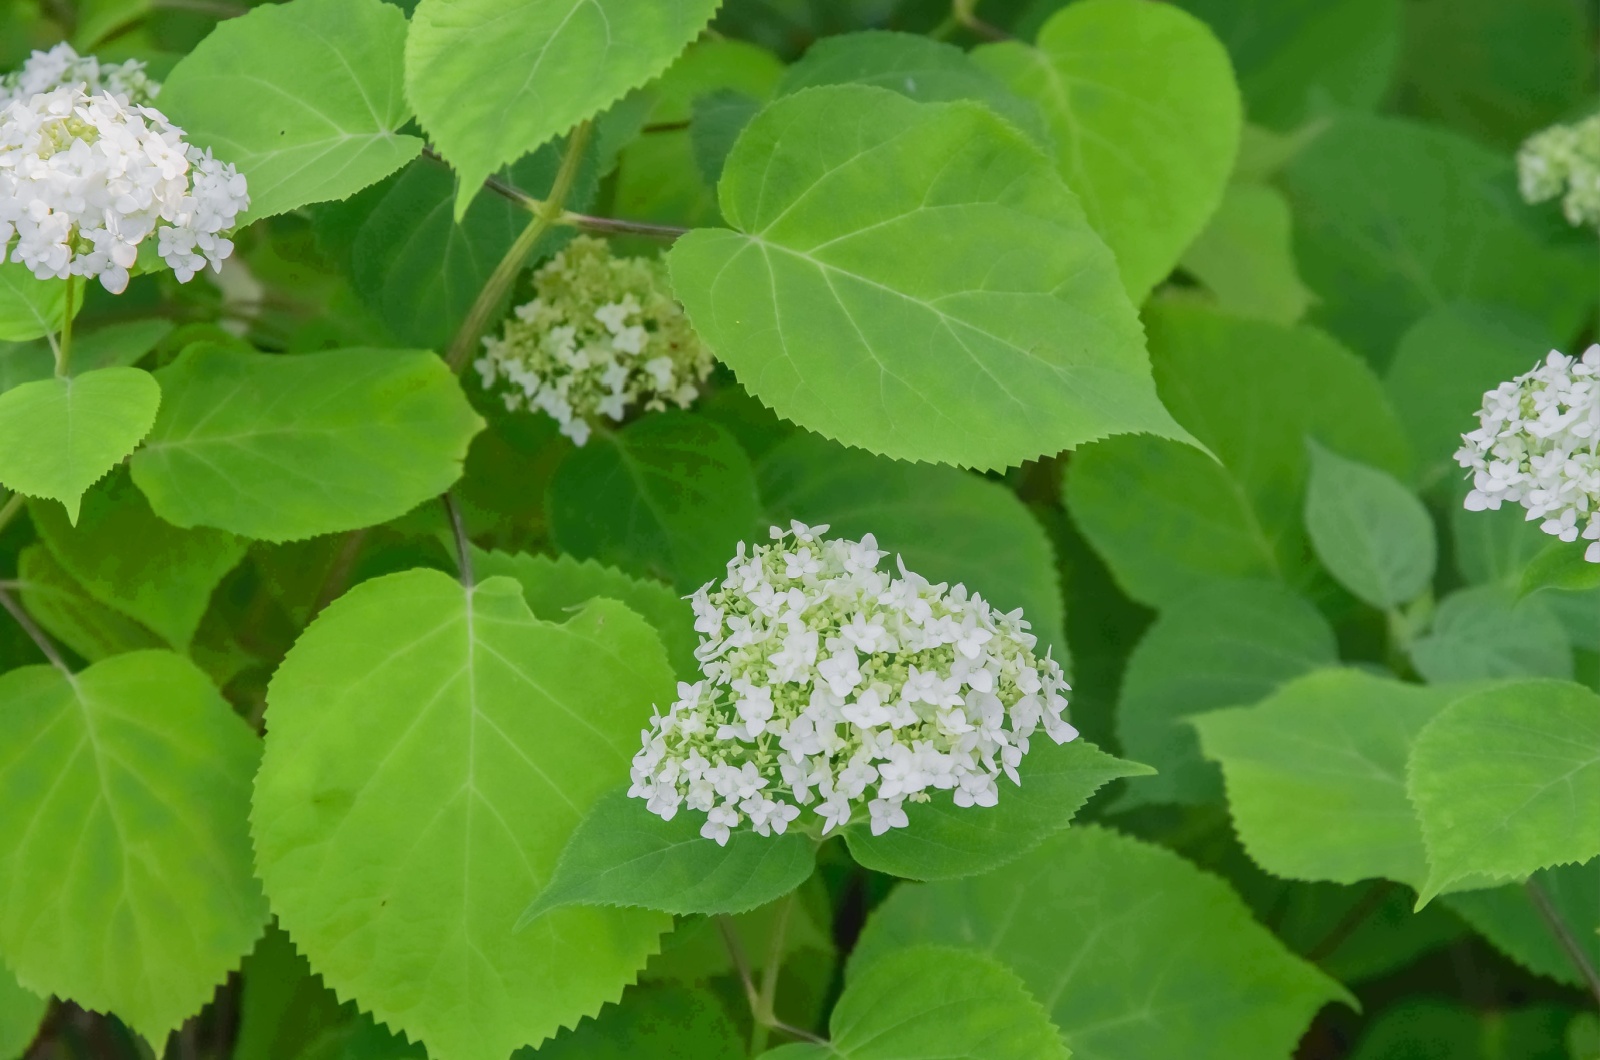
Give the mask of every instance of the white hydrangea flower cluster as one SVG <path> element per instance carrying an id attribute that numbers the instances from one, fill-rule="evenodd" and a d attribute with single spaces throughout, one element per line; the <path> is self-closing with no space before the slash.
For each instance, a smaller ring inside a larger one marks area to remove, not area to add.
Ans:
<path id="1" fill-rule="evenodd" d="M 899 563 L 899 577 L 877 569 L 884 556 L 871 534 L 858 541 L 823 538 L 828 527 L 793 523 L 790 530 L 772 528 L 773 544 L 739 548 L 717 590 L 709 583 L 692 596 L 704 681 L 681 685 L 669 713 L 654 716 L 632 765 L 631 796 L 648 800 L 648 809 L 669 821 L 683 807 L 708 814 L 700 833 L 722 844 L 745 823 L 758 834 L 782 833 L 812 803 L 824 834 L 857 818 L 863 801 L 873 835 L 908 824 L 904 803 L 929 801 L 931 791 L 950 791 L 956 806 L 994 807 L 1002 774 L 1020 786 L 1019 767 L 1038 728 L 1060 744 L 1079 735 L 1063 717 L 1068 687 L 1060 667 L 1048 654 L 1039 658 L 1021 610 L 1001 614 L 961 585 L 931 584 Z"/>
<path id="2" fill-rule="evenodd" d="M 474 363 L 487 390 L 501 384 L 507 409 L 541 410 L 559 422 L 561 432 L 581 447 L 602 418 L 621 422 L 629 409 L 662 410 L 670 404 L 685 409 L 698 395 L 700 386 L 712 368 L 714 358 L 694 333 L 681 306 L 674 299 L 663 263 L 655 259 L 613 256 L 604 240 L 578 237 L 534 274 L 535 299 L 514 311 L 501 336 L 484 338 L 485 355 Z"/>
<path id="3" fill-rule="evenodd" d="M 226 236 L 249 203 L 245 178 L 210 154 L 184 142 L 182 132 L 153 108 L 126 104 L 108 94 L 89 94 L 77 86 L 68 86 L 10 103 L 0 114 L 0 257 L 26 264 L 39 279 L 95 276 L 113 294 L 125 289 L 141 243 L 154 232 L 158 239 L 158 253 L 184 283 L 208 264 L 217 269 L 234 247 Z"/>
<path id="4" fill-rule="evenodd" d="M 1526 201 L 1537 203 L 1561 196 L 1564 215 L 1572 225 L 1600 226 L 1600 113 L 1573 124 L 1552 126 L 1530 137 L 1518 152 L 1519 189 Z"/>
<path id="5" fill-rule="evenodd" d="M 12 102 L 73 85 L 81 86 L 90 94 L 106 94 L 116 97 L 124 104 L 145 105 L 151 104 L 159 92 L 160 85 L 149 77 L 142 61 L 130 60 L 119 63 L 103 63 L 95 56 L 81 56 L 65 41 L 46 51 L 34 51 L 19 70 L 0 76 L 0 110 Z"/>
<path id="6" fill-rule="evenodd" d="M 1584 555 L 1589 562 L 1600 562 L 1600 408 L 1600 345 L 1591 345 L 1579 360 L 1553 350 L 1539 366 L 1485 394 L 1479 429 L 1463 436 L 1464 446 L 1455 454 L 1459 464 L 1472 472 L 1473 488 L 1464 500 L 1467 510 L 1497 510 L 1507 500 L 1524 506 L 1528 520 L 1541 520 L 1541 530 L 1569 542 L 1581 537 L 1592 542 Z"/>

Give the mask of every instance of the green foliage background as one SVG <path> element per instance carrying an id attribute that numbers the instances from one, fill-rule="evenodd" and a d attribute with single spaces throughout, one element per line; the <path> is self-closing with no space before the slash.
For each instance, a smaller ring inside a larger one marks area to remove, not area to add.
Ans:
<path id="1" fill-rule="evenodd" d="M 1600 1049 L 1600 574 L 1511 511 L 1467 513 L 1453 453 L 1486 388 L 1597 338 L 1598 240 L 1518 198 L 1512 154 L 1529 133 L 1596 110 L 1600 15 L 1586 0 L 344 0 L 9 0 L 0 4 L 0 71 L 61 39 L 108 60 L 142 58 L 165 85 L 156 105 L 248 178 L 253 203 L 224 272 L 186 285 L 148 270 L 117 297 L 0 271 L 0 815 L 0 1057 L 321 1060 L 980 1058 L 984 1060 L 1597 1060 Z M 793 518 L 877 540 L 916 571 L 1018 608 L 1072 678 L 1077 743 L 1036 746 L 995 809 L 911 806 L 908 830 L 704 840 L 691 813 L 666 824 L 621 794 L 640 727 L 696 674 L 690 593 L 746 542 Z M 642 415 L 575 448 L 545 417 L 509 412 L 463 363 L 528 289 L 527 274 L 581 229 L 606 235 L 617 252 L 664 256 L 677 297 L 720 365 L 692 410 Z M 53 338 L 71 324 L 73 360 L 58 372 Z"/>

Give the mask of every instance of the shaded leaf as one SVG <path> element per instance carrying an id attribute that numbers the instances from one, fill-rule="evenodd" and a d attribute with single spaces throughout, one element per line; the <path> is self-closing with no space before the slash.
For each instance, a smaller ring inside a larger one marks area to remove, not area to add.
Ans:
<path id="1" fill-rule="evenodd" d="M 513 1055 L 513 1060 L 665 1060 L 742 1060 L 746 1055 L 745 1044 L 717 997 L 705 989 L 666 985 L 631 988 L 617 1005 L 607 1007 L 595 1019 L 587 1019 L 571 1030 L 564 1031 L 535 1050 L 523 1050 Z"/>
<path id="2" fill-rule="evenodd" d="M 1307 532 L 1319 559 L 1336 580 L 1362 600 L 1379 609 L 1391 609 L 1415 599 L 1430 587 L 1438 558 L 1432 520 L 1420 500 L 1392 476 L 1357 461 L 1348 460 L 1310 440 L 1311 471 L 1306 498 L 1305 516 Z"/>
<path id="3" fill-rule="evenodd" d="M 1570 957 L 1535 906 L 1525 885 L 1514 884 L 1445 895 L 1439 901 L 1507 956 L 1530 971 L 1577 988 L 1587 986 Z M 1580 865 L 1562 865 L 1535 872 L 1531 878 L 1547 895 L 1558 916 L 1569 926 L 1573 937 L 1593 966 L 1600 962 L 1600 859 Z"/>
<path id="4" fill-rule="evenodd" d="M 40 280 L 21 262 L 0 262 L 0 342 L 21 342 L 59 332 L 65 317 L 66 281 Z"/>
<path id="5" fill-rule="evenodd" d="M 1572 652 L 1560 621 L 1542 597 L 1517 599 L 1512 590 L 1495 584 L 1460 589 L 1446 597 L 1437 608 L 1430 631 L 1410 644 L 1411 659 L 1420 674 L 1431 683 L 1525 676 L 1570 677 L 1573 672 Z"/>
<path id="6" fill-rule="evenodd" d="M 22 550 L 18 558 L 18 590 L 23 606 L 49 635 L 89 662 L 130 651 L 167 647 L 166 641 L 137 622 L 96 599 L 62 567 L 46 546 L 35 543 Z"/>
<path id="7" fill-rule="evenodd" d="M 1313 298 L 1299 278 L 1292 255 L 1290 207 L 1281 192 L 1264 184 L 1236 183 L 1229 186 L 1206 227 L 1185 250 L 1179 264 L 1214 294 L 1220 307 L 1232 313 L 1287 325 L 1298 322 Z"/>
<path id="8" fill-rule="evenodd" d="M 1534 555 L 1523 569 L 1518 590 L 1519 597 L 1547 588 L 1574 591 L 1582 591 L 1600 587 L 1600 564 L 1588 562 L 1585 556 L 1587 545 L 1583 542 L 1570 542 L 1554 541 Z"/>

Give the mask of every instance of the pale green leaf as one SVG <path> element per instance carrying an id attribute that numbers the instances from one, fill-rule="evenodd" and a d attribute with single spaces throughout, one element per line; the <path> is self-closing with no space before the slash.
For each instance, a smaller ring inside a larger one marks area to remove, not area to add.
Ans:
<path id="1" fill-rule="evenodd" d="M 850 83 L 871 85 L 892 91 L 919 102 L 947 102 L 969 100 L 983 103 L 1044 147 L 1052 147 L 1042 112 L 1037 105 L 1011 92 L 997 76 L 981 66 L 959 47 L 916 34 L 871 30 L 822 38 L 811 45 L 803 57 L 788 68 L 776 92 L 783 96 L 809 87 Z"/>
<path id="2" fill-rule="evenodd" d="M 1462 435 L 1478 426 L 1475 416 L 1486 392 L 1534 367 L 1559 341 L 1540 322 L 1503 306 L 1456 303 L 1435 308 L 1403 333 L 1385 372 L 1385 387 L 1418 455 L 1423 484 L 1468 477 L 1453 457 L 1462 444 Z"/>
<path id="3" fill-rule="evenodd" d="M 1418 732 L 1463 690 L 1413 685 L 1351 669 L 1328 669 L 1297 679 L 1256 705 L 1206 713 L 1192 719 L 1206 756 L 1222 765 L 1235 830 L 1251 858 L 1266 871 L 1283 878 L 1349 884 L 1380 877 L 1421 888 L 1428 872 L 1421 831 L 1406 792 L 1406 762 Z"/>
<path id="4" fill-rule="evenodd" d="M 45 1015 L 49 1003 L 47 999 L 21 987 L 9 972 L 0 967 L 0 1057 L 4 1060 L 20 1060 L 35 1036 Z"/>
<path id="5" fill-rule="evenodd" d="M 1068 1060 L 1059 1031 L 1014 971 L 989 955 L 943 946 L 914 945 L 878 955 L 868 961 L 854 960 L 843 992 L 830 1017 L 828 1044 L 791 1044 L 763 1054 L 765 1060 L 940 1060 L 957 1057 L 987 1060 Z"/>
<path id="6" fill-rule="evenodd" d="M 538 1042 L 617 998 L 655 948 L 669 918 L 646 911 L 586 908 L 561 909 L 519 934 L 511 930 L 529 898 L 546 884 L 567 839 L 600 794 L 623 778 L 652 705 L 670 702 L 673 681 L 664 652 L 650 627 L 620 604 L 598 599 L 559 626 L 533 617 L 513 580 L 496 577 L 468 590 L 437 571 L 415 570 L 363 582 L 323 611 L 301 636 L 271 681 L 266 721 L 270 737 L 256 787 L 253 818 L 258 870 L 281 922 L 332 989 L 353 997 L 390 1027 L 424 1043 L 439 1060 L 500 1060 L 520 1045 Z"/>
<path id="7" fill-rule="evenodd" d="M 422 139 L 397 132 L 411 116 L 403 85 L 403 50 L 407 32 L 405 15 L 395 6 L 378 0 L 298 0 L 255 8 L 241 17 L 223 21 L 173 69 L 161 88 L 160 110 L 184 129 L 190 141 L 212 149 L 219 159 L 234 164 L 247 181 L 251 202 L 244 221 L 283 213 L 303 205 L 346 197 L 391 173 L 421 152 Z"/>
<path id="8" fill-rule="evenodd" d="M 1574 591 L 1582 591 L 1600 587 L 1600 564 L 1589 562 L 1586 557 L 1587 544 L 1581 541 L 1575 542 L 1554 541 L 1531 557 L 1523 569 L 1518 587 L 1518 595 L 1523 596 L 1547 588 Z"/>
<path id="9" fill-rule="evenodd" d="M 1209 223 L 1184 252 L 1179 264 L 1213 293 L 1219 306 L 1232 313 L 1288 325 L 1300 320 L 1311 300 L 1311 293 L 1299 279 L 1292 255 L 1290 211 L 1281 192 L 1264 184 L 1236 183 L 1229 186 Z"/>
<path id="10" fill-rule="evenodd" d="M 536 1050 L 520 1050 L 512 1060 L 742 1060 L 747 1054 L 744 1041 L 716 995 L 706 989 L 669 985 L 630 988 L 619 1004 L 607 1007 L 597 1018 L 584 1020 L 576 1029 L 565 1031 Z"/>
<path id="11" fill-rule="evenodd" d="M 649 579 L 637 578 L 592 560 L 580 560 L 565 554 L 554 557 L 473 549 L 473 563 L 478 579 L 504 574 L 518 582 L 533 613 L 548 621 L 562 621 L 596 596 L 617 600 L 651 623 L 662 640 L 672 664 L 680 679 L 699 680 L 699 668 L 694 653 L 699 641 L 692 610 L 687 601 L 665 583 Z"/>
<path id="12" fill-rule="evenodd" d="M 1309 316 L 1380 366 L 1387 364 L 1397 341 L 1421 316 L 1456 301 L 1485 302 L 1508 307 L 1534 318 L 1557 335 L 1571 335 L 1593 309 L 1593 241 L 1558 243 L 1537 211 L 1519 200 L 1512 161 L 1446 131 L 1393 118 L 1342 113 L 1289 163 L 1281 180 L 1294 206 L 1296 256 L 1302 275 L 1319 300 Z M 1474 405 L 1460 410 L 1468 430 Z M 1531 350 L 1530 362 L 1544 351 Z"/>
<path id="13" fill-rule="evenodd" d="M 1529 971 L 1581 989 L 1586 985 L 1570 957 L 1534 904 L 1527 887 L 1518 883 L 1500 887 L 1443 895 L 1440 903 L 1465 921 L 1503 953 Z M 1593 967 L 1600 964 L 1600 858 L 1580 865 L 1561 865 L 1534 873 L 1530 879 L 1541 888 Z"/>
<path id="14" fill-rule="evenodd" d="M 125 615 L 97 600 L 62 567 L 46 546 L 36 543 L 22 550 L 18 558 L 18 590 L 23 606 L 48 634 L 90 662 L 131 651 L 167 647 L 164 639 Z"/>
<path id="15" fill-rule="evenodd" d="M 555 0 L 532 4 L 519 0 L 422 0 L 415 12 L 405 51 L 406 89 L 431 140 L 461 176 L 455 212 L 460 218 L 486 176 L 609 106 L 627 92 L 660 74 L 707 25 L 720 0 L 661 0 L 643 5 L 620 0 Z"/>
<path id="16" fill-rule="evenodd" d="M 5 723 L 0 730 L 0 857 L 0 883 L 8 897 L 0 911 L 0 950 L 24 987 L 115 1013 L 158 1048 L 186 1017 L 196 1013 L 257 939 L 268 913 L 253 873 L 246 819 L 250 782 L 260 754 L 258 741 L 193 663 L 166 651 L 142 651 L 111 657 L 69 678 L 48 665 L 24 667 L 0 677 Z"/>
<path id="17" fill-rule="evenodd" d="M 1582 686 L 1550 680 L 1525 680 L 1460 698 L 1439 714 L 1417 737 L 1408 770 L 1408 790 L 1421 822 L 1431 870 L 1420 901 L 1424 902 L 1463 880 L 1483 885 L 1527 877 L 1539 869 L 1600 857 L 1600 723 L 1600 696 Z"/>
<path id="18" fill-rule="evenodd" d="M 1444 598 L 1435 613 L 1431 630 L 1410 644 L 1411 660 L 1424 679 L 1434 683 L 1495 678 L 1534 676 L 1569 678 L 1573 673 L 1573 656 L 1564 627 L 1543 597 L 1517 598 L 1513 590 L 1499 585 L 1482 585 L 1459 590 Z"/>
<path id="19" fill-rule="evenodd" d="M 657 577 L 688 592 L 723 571 L 736 546 L 764 528 L 753 467 L 732 436 L 708 419 L 674 411 L 647 415 L 613 434 L 598 434 L 564 458 L 548 487 L 548 516 L 554 541 L 565 552 Z"/>
<path id="20" fill-rule="evenodd" d="M 1019 857 L 1065 827 L 1090 796 L 1113 779 L 1143 776 L 1153 771 L 1145 765 L 1114 758 L 1081 738 L 1059 745 L 1042 733 L 1033 736 L 1030 749 L 1019 768 L 1020 786 L 1002 780 L 996 807 L 958 807 L 944 791 L 933 794 L 928 802 L 905 804 L 909 825 L 876 836 L 859 820 L 846 828 L 845 837 L 853 858 L 864 867 L 898 876 L 924 880 L 948 879 L 987 871 Z"/>
<path id="21" fill-rule="evenodd" d="M 1304 439 L 1308 434 L 1339 453 L 1408 480 L 1410 463 L 1407 441 L 1376 378 L 1360 360 L 1319 331 L 1235 317 L 1205 307 L 1156 302 L 1145 311 L 1158 390 L 1175 417 L 1217 456 L 1217 461 L 1154 438 L 1114 438 L 1083 449 L 1069 464 L 1066 500 L 1075 521 L 1130 597 L 1159 606 L 1216 580 L 1255 578 L 1304 587 L 1316 576 L 1301 522 L 1301 494 L 1309 471 Z"/>
<path id="22" fill-rule="evenodd" d="M 1164 802 L 1197 803 L 1218 801 L 1222 792 L 1216 767 L 1202 759 L 1196 735 L 1185 719 L 1211 709 L 1252 704 L 1292 679 L 1337 662 L 1338 654 L 1333 630 L 1315 608 L 1295 594 L 1270 582 L 1220 583 L 1179 599 L 1164 610 L 1127 659 L 1117 711 L 1118 736 L 1126 754 L 1155 766 L 1157 775 L 1128 786 L 1122 806 Z"/>
<path id="23" fill-rule="evenodd" d="M 815 864 L 816 841 L 799 831 L 765 837 L 745 828 L 734 832 L 724 846 L 700 835 L 704 814 L 680 811 L 668 822 L 649 811 L 643 799 L 631 798 L 620 788 L 598 799 L 569 839 L 547 884 L 518 919 L 519 930 L 564 905 L 599 905 L 654 909 L 681 915 L 743 913 L 791 892 L 810 876 Z"/>
<path id="24" fill-rule="evenodd" d="M 844 84 L 814 88 L 777 100 L 748 125 L 728 159 L 719 190 L 723 212 L 734 229 L 698 229 L 679 239 L 669 255 L 674 287 L 702 338 L 756 396 L 784 417 L 839 441 L 893 457 L 998 468 L 1112 433 L 1143 430 L 1187 440 L 1156 399 L 1136 318 L 1120 288 L 1110 256 L 1045 157 L 1023 135 L 977 103 L 919 104 L 883 89 Z"/>
<path id="25" fill-rule="evenodd" d="M 116 474 L 103 486 L 87 495 L 77 526 L 69 525 L 64 514 L 54 505 L 34 502 L 29 509 L 36 530 L 60 566 L 92 597 L 163 637 L 168 645 L 182 652 L 188 648 L 217 584 L 244 558 L 246 543 L 233 535 L 210 529 L 180 529 L 158 519 L 125 474 Z"/>
<path id="26" fill-rule="evenodd" d="M 1468 584 L 1499 583 L 1519 590 L 1528 564 L 1553 543 L 1551 538 L 1540 531 L 1537 523 L 1530 523 L 1521 505 L 1503 505 L 1499 510 L 1469 511 L 1457 500 L 1450 503 L 1450 525 L 1456 569 Z M 1585 546 L 1576 546 L 1580 558 Z M 1465 493 L 1464 483 L 1458 495 Z"/>
<path id="27" fill-rule="evenodd" d="M 1348 460 L 1309 439 L 1311 470 L 1305 505 L 1306 528 L 1316 554 L 1331 575 L 1358 598 L 1379 609 L 1391 609 L 1414 600 L 1430 587 L 1437 562 L 1437 548 L 1432 521 L 1421 501 L 1391 475 L 1357 461 Z"/>
<path id="28" fill-rule="evenodd" d="M 1206 20 L 1229 50 L 1252 119 L 1277 129 L 1291 130 L 1337 106 L 1370 111 L 1384 100 L 1400 49 L 1401 0 L 1178 0 L 1180 6 Z"/>
<path id="29" fill-rule="evenodd" d="M 1090 221 L 1116 255 L 1126 290 L 1139 302 L 1173 267 L 1219 205 L 1237 154 L 1242 123 L 1241 99 L 1226 52 L 1205 24 L 1173 5 L 1129 0 L 1080 0 L 1057 13 L 1040 30 L 1036 48 L 1012 41 L 983 47 L 974 54 L 978 62 L 1042 108 L 1055 143 L 1056 166 L 1080 199 Z"/>
<path id="30" fill-rule="evenodd" d="M 66 282 L 58 280 L 40 280 L 21 262 L 0 263 L 0 342 L 21 342 L 59 332 L 65 317 Z"/>
<path id="31" fill-rule="evenodd" d="M 0 483 L 20 494 L 62 502 L 70 522 L 76 522 L 82 494 L 133 450 L 152 428 L 162 401 L 162 391 L 150 374 L 135 368 L 112 367 L 67 377 L 56 377 L 25 383 L 0 394 Z"/>
<path id="32" fill-rule="evenodd" d="M 203 342 L 192 346 L 157 374 L 166 398 L 149 440 L 132 461 L 133 478 L 159 516 L 180 527 L 208 526 L 275 542 L 358 528 L 392 519 L 444 491 L 458 478 L 469 441 L 483 427 L 445 363 L 428 350 L 348 349 L 296 355 L 266 355 Z"/>
<path id="33" fill-rule="evenodd" d="M 1296 957 L 1253 919 L 1247 907 L 1226 884 L 1165 849 L 1095 827 L 1070 828 L 1025 857 L 990 874 L 946 882 L 901 886 L 873 913 L 856 950 L 856 961 L 911 943 L 944 943 L 985 952 L 1010 966 L 1046 1008 L 1076 1060 L 1149 1060 L 1156 1057 L 1182 1057 L 1186 1060 L 1281 1060 L 1291 1053 L 1314 1013 L 1330 1000 L 1353 1001 L 1341 986 Z"/>
<path id="34" fill-rule="evenodd" d="M 934 582 L 961 583 L 1005 612 L 1021 606 L 1039 641 L 1036 651 L 1042 656 L 1047 650 L 1065 666 L 1068 656 L 1055 551 L 1043 528 L 1011 489 L 977 475 L 956 469 L 884 459 L 803 432 L 767 452 L 758 467 L 763 502 L 774 519 L 831 525 L 833 535 L 858 539 L 871 532 L 882 549 L 903 557 L 907 567 Z"/>

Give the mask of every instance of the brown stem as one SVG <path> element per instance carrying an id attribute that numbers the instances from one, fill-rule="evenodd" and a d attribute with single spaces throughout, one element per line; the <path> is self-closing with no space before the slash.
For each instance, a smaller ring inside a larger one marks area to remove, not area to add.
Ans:
<path id="1" fill-rule="evenodd" d="M 490 316 L 508 291 L 526 259 L 543 235 L 560 217 L 562 206 L 576 179 L 592 130 L 590 122 L 582 122 L 573 130 L 548 198 L 541 203 L 530 222 L 494 270 L 457 333 L 446 359 L 452 370 L 459 372 L 468 361 L 487 325 Z"/>
<path id="2" fill-rule="evenodd" d="M 74 680 L 74 676 L 55 647 L 6 589 L 0 587 L 0 606 L 10 613 L 30 639 L 35 643 L 47 660 L 65 676 L 70 683 Z"/>
<path id="3" fill-rule="evenodd" d="M 1587 985 L 1600 1007 L 1600 976 L 1569 927 L 1554 906 L 1544 888 L 1531 876 L 1525 883 L 1525 887 L 1533 904 Z"/>

